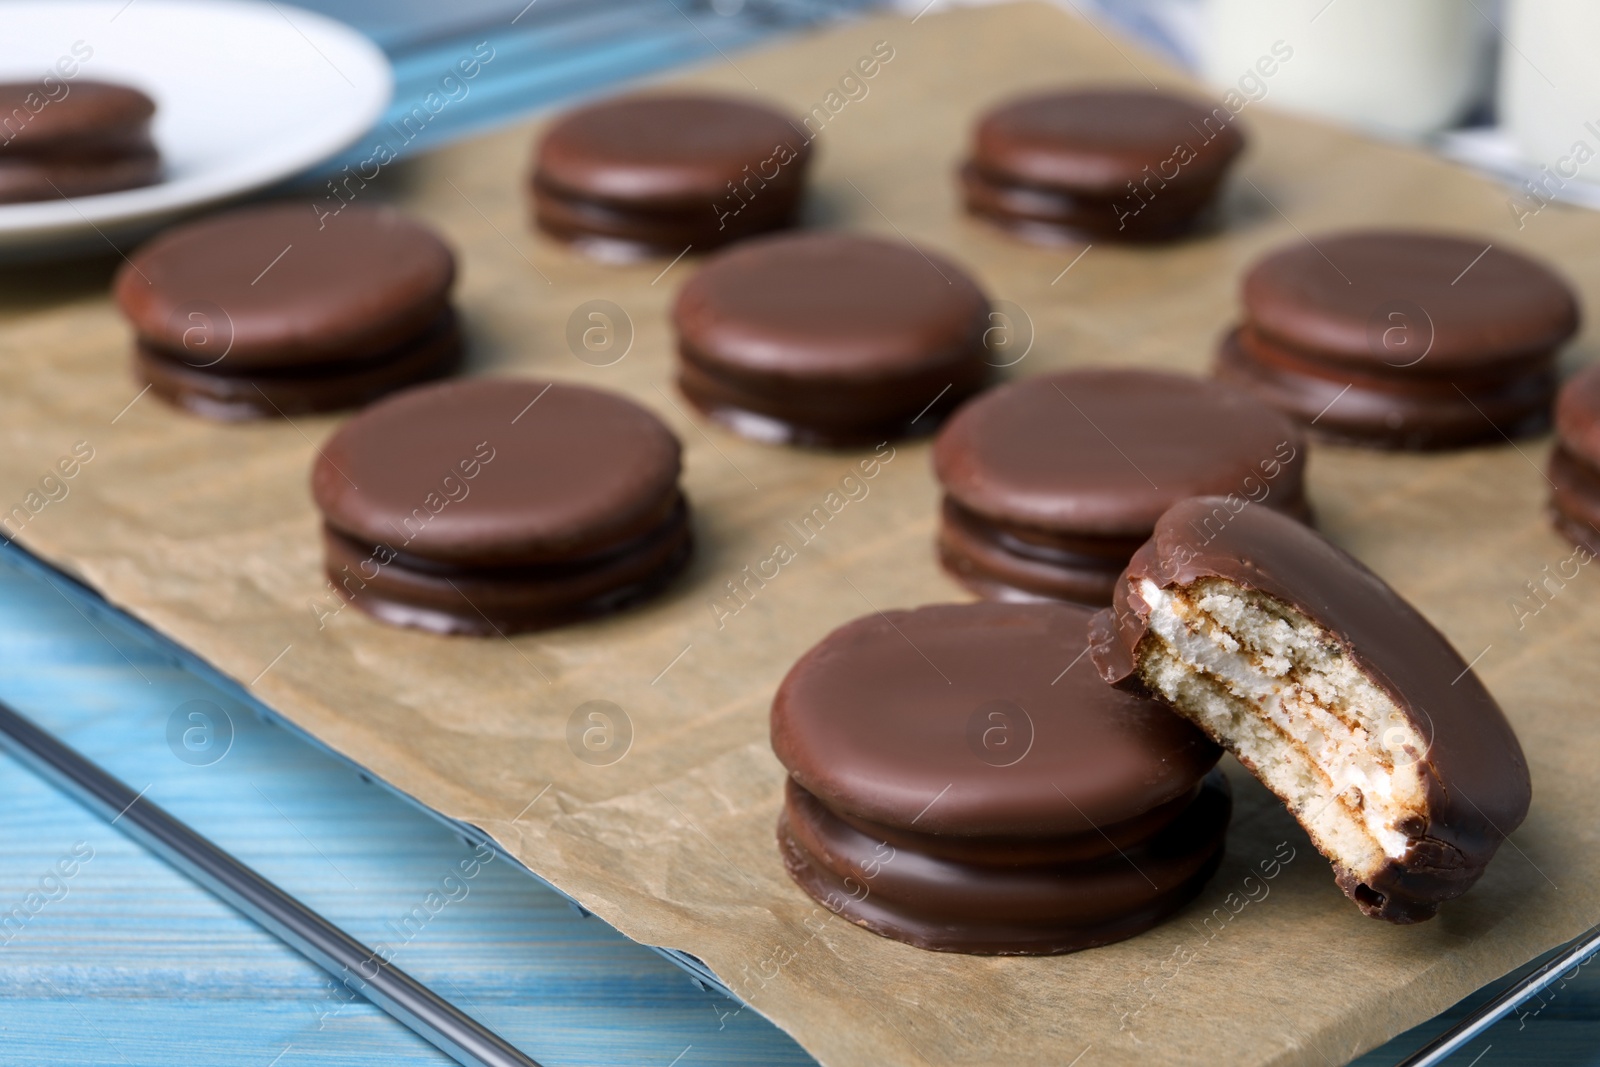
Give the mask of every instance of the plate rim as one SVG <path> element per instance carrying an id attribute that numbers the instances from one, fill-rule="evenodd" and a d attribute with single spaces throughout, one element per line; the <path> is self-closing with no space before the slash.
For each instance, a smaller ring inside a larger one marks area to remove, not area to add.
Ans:
<path id="1" fill-rule="evenodd" d="M 230 19 L 245 11 L 256 17 L 278 13 L 318 49 L 334 42 L 365 65 L 352 84 L 367 95 L 351 106 L 349 120 L 332 133 L 284 155 L 273 165 L 208 180 L 206 174 L 122 191 L 78 197 L 0 205 L 0 250 L 19 250 L 87 236 L 108 227 L 114 230 L 148 224 L 267 187 L 337 156 L 374 127 L 392 102 L 395 86 L 394 69 L 385 52 L 366 35 L 337 19 L 291 4 L 246 0 L 129 0 L 148 10 L 165 12 L 164 17 Z M 0 16 L 27 7 L 51 11 L 52 17 L 76 7 L 88 12 L 118 8 L 117 0 L 0 0 Z"/>

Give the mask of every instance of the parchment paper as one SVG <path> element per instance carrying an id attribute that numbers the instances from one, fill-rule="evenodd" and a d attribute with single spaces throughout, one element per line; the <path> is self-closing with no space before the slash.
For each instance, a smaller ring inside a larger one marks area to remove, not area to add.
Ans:
<path id="1" fill-rule="evenodd" d="M 1536 786 L 1532 813 L 1473 891 L 1426 925 L 1399 929 L 1361 917 L 1291 820 L 1234 766 L 1238 806 L 1225 864 L 1199 902 L 1155 931 L 1112 947 L 1051 959 L 988 959 L 925 953 L 859 930 L 822 910 L 785 878 L 772 838 L 783 773 L 767 747 L 767 703 L 788 664 L 832 627 L 867 611 L 963 597 L 937 569 L 931 550 L 937 496 L 924 443 L 902 444 L 807 544 L 783 524 L 823 504 L 868 453 L 808 453 L 747 444 L 689 415 L 674 392 L 665 308 L 694 261 L 616 269 L 589 264 L 526 232 L 521 189 L 531 131 L 522 127 L 388 170 L 357 196 L 392 199 L 442 228 L 463 255 L 459 293 L 476 373 L 559 376 L 622 391 L 662 414 L 684 440 L 699 551 L 690 573 L 663 598 L 619 618 L 511 640 L 444 639 L 382 627 L 351 609 L 330 617 L 306 472 L 335 419 L 220 427 L 173 412 L 129 382 L 127 332 L 103 295 L 108 267 L 15 270 L 0 285 L 0 504 L 25 506 L 19 540 L 242 681 L 296 723 L 438 810 L 481 826 L 529 865 L 635 939 L 691 951 L 827 1065 L 1143 1063 L 1321 1064 L 1341 1061 L 1386 1039 L 1600 918 L 1596 806 L 1599 576 L 1544 524 L 1543 441 L 1435 456 L 1387 455 L 1318 447 L 1311 462 L 1311 493 L 1324 531 L 1373 566 L 1442 627 L 1499 698 L 1524 742 Z M 1083 81 L 1179 83 L 1160 63 L 1049 7 L 1024 5 L 858 23 L 711 66 L 688 81 L 769 95 L 804 113 L 824 106 L 811 222 L 897 236 L 953 255 L 1032 320 L 1033 347 L 1011 374 L 1102 362 L 1200 369 L 1232 317 L 1238 272 L 1263 249 L 1338 225 L 1399 222 L 1465 229 L 1549 256 L 1600 307 L 1600 218 L 1551 205 L 1518 229 L 1504 190 L 1427 156 L 1271 112 L 1271 93 L 1242 111 L 1254 144 L 1229 192 L 1225 232 L 1170 248 L 1039 250 L 998 236 L 959 216 L 951 174 L 977 111 L 1024 87 Z M 635 335 L 624 359 L 603 368 L 575 358 L 567 345 L 568 316 L 595 298 L 625 308 Z M 592 721 L 573 712 L 594 699 L 622 708 L 609 743 Z M 743 579 L 783 541 L 796 556 L 763 585 Z M 869 81 L 839 82 L 879 41 L 893 53 Z M 94 454 L 67 479 L 40 482 L 81 440 Z M 1562 570 L 1539 600 L 1525 586 Z M 738 579 L 746 599 L 719 600 Z M 1592 355 L 1587 334 L 1571 361 Z"/>

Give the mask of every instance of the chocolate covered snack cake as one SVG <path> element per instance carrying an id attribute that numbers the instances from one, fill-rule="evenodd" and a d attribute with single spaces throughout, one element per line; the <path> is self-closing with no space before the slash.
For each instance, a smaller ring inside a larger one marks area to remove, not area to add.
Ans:
<path id="1" fill-rule="evenodd" d="M 799 214 L 812 153 L 810 140 L 799 121 L 771 107 L 736 97 L 701 93 L 658 93 L 601 101 L 559 117 L 538 143 L 529 184 L 534 222 L 539 229 L 596 257 L 623 261 L 653 256 L 674 257 L 690 250 L 707 251 L 750 236 L 793 226 Z"/>
<path id="2" fill-rule="evenodd" d="M 1578 300 L 1568 284 L 1545 265 L 1484 238 L 1407 231 L 1375 230 L 1322 235 L 1294 241 L 1256 263 L 1242 282 L 1245 321 L 1222 340 L 1215 374 L 1250 391 L 1327 438 L 1369 447 L 1419 450 L 1454 448 L 1543 432 L 1549 425 L 1558 350 L 1578 330 Z"/>
<path id="3" fill-rule="evenodd" d="M 991 321 L 989 300 L 968 274 L 950 261 L 902 242 L 842 233 L 805 233 L 752 240 L 713 256 L 681 289 L 671 313 L 679 344 L 679 386 L 694 406 L 742 435 L 767 442 L 825 446 L 872 445 L 890 439 L 933 431 L 953 407 L 983 386 L 991 372 L 983 339 Z"/>
<path id="4" fill-rule="evenodd" d="M 91 80 L 67 80 L 48 75 L 39 81 L 0 83 L 0 204 L 36 201 L 101 194 L 153 184 L 161 177 L 162 163 L 149 129 L 157 106 L 148 95 L 132 87 Z M 61 62 L 79 68 L 76 60 L 64 56 Z"/>
<path id="5" fill-rule="evenodd" d="M 338 595 L 381 621 L 437 632 L 490 636 L 543 628 L 622 609 L 659 591 L 683 568 L 692 547 L 687 504 L 679 488 L 680 445 L 657 416 L 622 396 L 581 386 L 529 380 L 480 378 L 416 388 L 377 403 L 345 422 L 319 450 L 311 480 L 313 498 L 323 517 L 327 580 Z"/>
<path id="6" fill-rule="evenodd" d="M 1398 923 L 1422 922 L 1477 881 L 1500 844 L 1524 819 L 1530 800 L 1530 774 L 1517 738 L 1497 704 L 1459 654 L 1433 626 L 1371 571 L 1303 525 L 1270 510 L 1210 497 L 1182 501 L 1162 516 L 1149 543 L 1135 555 L 1117 589 L 1114 605 L 1096 615 L 1091 630 L 1091 655 L 1104 680 L 1125 690 L 1160 696 L 1228 749 L 1286 804 L 1333 866 L 1337 883 L 1365 914 Z"/>
<path id="7" fill-rule="evenodd" d="M 1191 231 L 1212 202 L 1245 141 L 1228 110 L 1169 91 L 1111 88 L 1090 88 L 1039 93 L 1012 100 L 984 114 L 975 128 L 970 156 L 958 174 L 967 212 L 1018 236 L 1047 244 L 1078 240 L 1159 241 L 1179 237 Z"/>
<path id="8" fill-rule="evenodd" d="M 1040 955 L 1074 951 L 1127 938 L 1152 926 L 1193 898 L 1219 865 L 1231 802 L 1225 779 L 1213 769 L 1220 752 L 1201 732 L 1157 703 L 1108 688 L 1083 661 L 1089 610 L 1074 605 L 978 603 L 874 614 L 835 629 L 793 666 L 774 697 L 771 721 L 773 749 L 790 774 L 777 837 L 787 871 L 822 906 L 876 933 L 929 949 L 966 953 Z"/>
<path id="9" fill-rule="evenodd" d="M 223 420 L 286 416 L 355 407 L 403 387 L 453 373 L 462 359 L 462 341 L 450 296 L 455 274 L 455 256 L 435 231 L 388 208 L 349 205 L 333 219 L 321 221 L 305 203 L 280 203 L 234 210 L 172 228 L 138 249 L 116 275 L 112 295 L 135 331 L 135 374 L 163 399 L 198 415 Z"/>
<path id="10" fill-rule="evenodd" d="M 972 591 L 991 600 L 1064 599 L 1100 606 L 1110 603 L 1116 578 L 1166 509 L 1185 496 L 1226 493 L 1309 521 L 1310 510 L 1303 491 L 1306 447 L 1302 432 L 1287 418 L 1241 390 L 1213 381 L 1155 370 L 1088 368 L 1028 377 L 987 392 L 959 409 L 942 430 L 934 448 L 934 470 L 945 492 L 937 547 L 944 570 Z"/>

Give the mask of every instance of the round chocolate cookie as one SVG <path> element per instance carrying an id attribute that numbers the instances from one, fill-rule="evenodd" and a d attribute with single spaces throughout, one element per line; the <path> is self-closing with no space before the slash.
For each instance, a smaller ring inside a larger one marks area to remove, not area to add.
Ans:
<path id="1" fill-rule="evenodd" d="M 1578 299 L 1564 281 L 1546 266 L 1483 239 L 1401 231 L 1360 231 L 1299 240 L 1257 262 L 1243 281 L 1244 323 L 1224 339 L 1217 359 L 1216 375 L 1243 387 L 1329 438 L 1370 447 L 1409 449 L 1453 448 L 1541 432 L 1549 426 L 1557 350 L 1577 331 Z"/>
<path id="2" fill-rule="evenodd" d="M 1556 443 L 1550 458 L 1547 474 L 1553 488 L 1550 500 L 1551 517 L 1556 529 L 1574 543 L 1594 554 L 1600 554 L 1600 367 L 1590 365 L 1565 384 L 1558 395 L 1555 411 Z"/>
<path id="3" fill-rule="evenodd" d="M 161 177 L 161 161 L 149 131 L 156 104 L 145 94 L 135 88 L 96 81 L 47 79 L 43 81 L 0 83 L 0 204 L 99 194 L 151 184 Z"/>
<path id="4" fill-rule="evenodd" d="M 799 122 L 772 108 L 729 96 L 678 93 L 646 95 L 606 101 L 575 110 L 556 121 L 538 142 L 530 184 L 534 223 L 542 230 L 599 258 L 620 260 L 679 255 L 691 247 L 705 251 L 751 235 L 790 227 L 799 213 L 811 154 L 810 141 Z"/>
<path id="5" fill-rule="evenodd" d="M 1026 378 L 992 390 L 960 409 L 941 431 L 933 455 L 935 473 L 946 492 L 937 549 L 946 572 L 981 597 L 1006 600 L 1064 599 L 1095 605 L 1109 604 L 1117 576 L 1169 506 L 1187 496 L 1227 493 L 1310 521 L 1303 485 L 1306 447 L 1302 433 L 1291 421 L 1242 391 L 1213 381 L 1151 370 L 1092 368 Z"/>
<path id="6" fill-rule="evenodd" d="M 688 560 L 691 542 L 686 501 L 679 489 L 680 444 L 654 414 L 619 395 L 574 385 L 515 379 L 473 379 L 412 389 L 375 404 L 348 420 L 321 448 L 312 473 L 312 495 L 325 520 L 326 577 L 347 601 L 385 622 L 443 633 L 491 635 L 541 628 L 622 608 L 660 590 Z"/>
<path id="7" fill-rule="evenodd" d="M 453 253 L 433 231 L 389 209 L 350 205 L 322 220 L 302 204 L 278 204 L 237 210 L 171 229 L 140 249 L 118 272 L 113 295 L 136 331 L 135 370 L 158 396 L 200 415 L 225 420 L 326 411 L 357 406 L 396 389 L 449 374 L 460 364 L 462 343 L 449 298 L 455 270 Z"/>
<path id="8" fill-rule="evenodd" d="M 1028 239 L 1056 243 L 1073 240 L 1161 241 L 1188 233 L 1214 198 L 1233 160 L 1243 150 L 1244 140 L 1228 110 L 1170 92 L 1103 88 L 1049 92 L 1017 98 L 983 115 L 975 130 L 971 156 L 958 173 L 968 212 Z"/>
<path id="9" fill-rule="evenodd" d="M 982 340 L 989 323 L 989 300 L 965 272 L 940 256 L 928 256 L 908 244 L 840 233 L 811 233 L 764 238 L 724 252 L 707 262 L 680 291 L 672 312 L 679 341 L 681 390 L 699 409 L 746 437 L 769 442 L 829 446 L 869 444 L 934 429 L 947 411 L 983 386 L 990 372 Z"/>
<path id="10" fill-rule="evenodd" d="M 1194 896 L 1219 863 L 1231 804 L 1220 776 L 1208 778 L 1220 750 L 1160 705 L 1111 690 L 1076 663 L 1086 646 L 1089 611 L 1071 604 L 979 604 L 934 606 L 867 616 L 836 629 L 795 664 L 776 693 L 771 720 L 773 750 L 792 776 L 778 832 L 786 868 L 802 887 L 831 910 L 875 932 L 930 949 L 989 954 L 1045 954 L 1072 951 L 1125 938 L 1150 927 Z"/>

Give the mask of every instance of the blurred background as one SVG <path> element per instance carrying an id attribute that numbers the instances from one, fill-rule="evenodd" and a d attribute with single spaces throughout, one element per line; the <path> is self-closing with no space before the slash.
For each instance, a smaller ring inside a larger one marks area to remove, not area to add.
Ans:
<path id="1" fill-rule="evenodd" d="M 1600 207 L 1600 169 L 1572 160 L 1553 182 L 1547 177 L 1585 136 L 1600 150 L 1600 137 L 1584 125 L 1600 118 L 1600 78 L 1592 58 L 1600 35 L 1600 6 L 1584 0 L 1077 0 L 1046 0 L 1137 41 L 1220 90 L 1234 88 L 1279 107 L 1357 127 L 1380 136 L 1415 141 L 1518 186 L 1532 180 L 1545 196 Z M 377 41 L 396 63 L 395 111 L 402 112 L 464 43 L 486 37 L 518 59 L 494 72 L 493 88 L 434 132 L 440 142 L 504 120 L 507 116 L 594 91 L 622 78 L 643 76 L 772 35 L 873 11 L 895 11 L 915 17 L 958 2 L 979 5 L 995 0 L 590 0 L 463 0 L 444 6 L 425 0 L 318 0 L 302 5 L 350 23 Z M 1268 79 L 1247 74 L 1276 39 L 1297 41 L 1294 58 Z"/>

